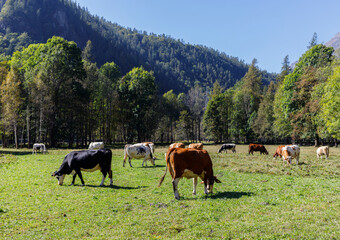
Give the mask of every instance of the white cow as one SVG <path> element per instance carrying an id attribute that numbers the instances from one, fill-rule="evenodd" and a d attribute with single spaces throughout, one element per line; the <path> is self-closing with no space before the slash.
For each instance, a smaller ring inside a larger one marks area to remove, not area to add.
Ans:
<path id="1" fill-rule="evenodd" d="M 91 150 L 96 149 L 100 149 L 104 148 L 104 143 L 102 142 L 91 142 L 88 149 Z"/>
<path id="2" fill-rule="evenodd" d="M 299 164 L 300 148 L 299 146 L 295 145 L 286 145 L 286 146 L 282 148 L 282 159 L 287 161 L 287 164 L 291 164 L 292 158 L 295 158 L 296 160 L 297 165 Z"/>
<path id="3" fill-rule="evenodd" d="M 46 144 L 40 143 L 34 143 L 33 146 L 33 150 L 32 154 L 37 154 L 38 148 L 39 150 L 39 152 L 40 150 L 43 154 L 47 152 L 45 145 Z"/>
<path id="4" fill-rule="evenodd" d="M 149 146 L 145 146 L 144 144 L 140 143 L 132 145 L 130 144 L 125 145 L 124 152 L 124 156 L 123 167 L 125 167 L 125 163 L 127 158 L 128 158 L 130 167 L 132 167 L 131 163 L 131 159 L 136 158 L 134 159 L 139 159 L 144 158 L 142 165 L 143 167 L 145 162 L 145 166 L 147 166 L 147 162 L 145 161 L 149 160 L 151 161 L 152 165 L 155 165 L 154 158 L 151 150 Z"/>
<path id="5" fill-rule="evenodd" d="M 326 155 L 326 159 L 328 160 L 329 154 L 329 147 L 327 146 L 321 146 L 323 147 L 319 147 L 317 150 L 317 157 L 319 160 L 320 156 L 322 160 L 322 155 Z"/>

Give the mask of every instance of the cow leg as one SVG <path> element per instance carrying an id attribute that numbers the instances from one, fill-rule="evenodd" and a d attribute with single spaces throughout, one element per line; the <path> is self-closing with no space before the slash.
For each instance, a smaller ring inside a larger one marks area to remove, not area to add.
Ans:
<path id="1" fill-rule="evenodd" d="M 80 170 L 76 170 L 77 173 L 81 181 L 83 187 L 85 185 L 84 181 L 82 177 L 81 171 Z"/>
<path id="2" fill-rule="evenodd" d="M 100 186 L 104 186 L 104 182 L 106 177 L 106 171 L 105 174 L 103 171 L 102 173 L 103 175 L 102 180 L 100 184 Z"/>
<path id="3" fill-rule="evenodd" d="M 129 159 L 128 159 L 130 167 L 132 167 L 131 162 L 131 158 L 129 156 Z"/>
<path id="4" fill-rule="evenodd" d="M 193 193 L 191 194 L 196 195 L 197 181 L 197 177 L 193 178 Z"/>
<path id="5" fill-rule="evenodd" d="M 71 186 L 74 185 L 77 174 L 77 173 L 73 171 L 72 173 L 73 175 L 72 183 L 70 184 Z"/>
<path id="6" fill-rule="evenodd" d="M 175 199 L 179 200 L 180 198 L 178 190 L 178 183 L 180 179 L 181 178 L 175 178 L 174 180 L 173 178 L 172 185 L 173 183 L 173 188 Z"/>
<path id="7" fill-rule="evenodd" d="M 112 175 L 112 171 L 110 168 L 109 172 L 110 184 L 111 187 L 113 184 Z"/>

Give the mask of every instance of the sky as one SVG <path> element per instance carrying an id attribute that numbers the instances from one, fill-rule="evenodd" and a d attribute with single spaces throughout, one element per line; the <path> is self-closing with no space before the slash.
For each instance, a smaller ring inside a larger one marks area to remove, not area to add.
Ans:
<path id="1" fill-rule="evenodd" d="M 225 53 L 230 56 L 236 57 L 250 64 L 255 57 L 259 61 L 257 65 L 261 70 L 280 73 L 284 57 L 288 54 L 290 63 L 296 62 L 306 50 L 315 32 L 318 36 L 317 43 L 326 43 L 340 31 L 340 0 L 335 0 L 73 0 L 83 7 L 87 8 L 90 13 L 125 27 L 159 35 L 164 34 L 173 38 L 182 40 L 186 43 L 205 46 Z"/>

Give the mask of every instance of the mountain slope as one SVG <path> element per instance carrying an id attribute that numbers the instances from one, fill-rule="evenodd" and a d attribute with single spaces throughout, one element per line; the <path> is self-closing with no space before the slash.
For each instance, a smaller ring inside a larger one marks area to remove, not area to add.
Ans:
<path id="1" fill-rule="evenodd" d="M 340 32 L 338 33 L 331 39 L 327 42 L 324 44 L 328 47 L 330 47 L 330 46 L 334 48 L 335 50 L 339 48 L 340 48 Z"/>
<path id="2" fill-rule="evenodd" d="M 27 33 L 29 38 L 36 42 L 44 42 L 54 35 L 61 36 L 68 40 L 75 41 L 82 49 L 88 40 L 92 41 L 94 58 L 98 65 L 113 61 L 119 65 L 123 74 L 137 66 L 143 66 L 147 70 L 153 70 L 161 92 L 173 89 L 177 92 L 186 91 L 197 82 L 204 86 L 211 87 L 217 79 L 223 87 L 231 87 L 247 73 L 248 66 L 243 61 L 207 47 L 187 44 L 164 35 L 158 36 L 135 30 L 127 29 L 90 14 L 86 9 L 81 7 L 71 0 L 7 0 L 3 5 L 0 15 L 0 28 L 3 35 L 14 33 Z"/>

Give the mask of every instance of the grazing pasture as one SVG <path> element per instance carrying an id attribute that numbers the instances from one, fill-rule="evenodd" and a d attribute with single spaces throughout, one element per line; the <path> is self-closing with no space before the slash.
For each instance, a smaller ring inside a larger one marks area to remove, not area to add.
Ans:
<path id="1" fill-rule="evenodd" d="M 248 154 L 248 145 L 237 145 L 237 153 L 216 153 L 221 145 L 205 145 L 204 147 L 209 153 L 213 162 L 214 173 L 223 183 L 214 185 L 214 195 L 205 196 L 202 185 L 198 184 L 196 197 L 192 195 L 192 180 L 183 179 L 179 183 L 179 190 L 181 194 L 181 200 L 174 200 L 170 174 L 167 175 L 161 187 L 156 186 L 165 169 L 164 153 L 167 149 L 156 147 L 155 155 L 158 159 L 155 167 L 141 167 L 142 160 L 132 160 L 134 168 L 123 168 L 123 149 L 113 149 L 113 187 L 109 187 L 109 180 L 106 179 L 104 188 L 98 186 L 101 180 L 100 171 L 90 173 L 82 172 L 86 184 L 83 188 L 78 177 L 74 186 L 69 186 L 72 180 L 72 176 L 66 176 L 63 187 L 58 185 L 56 179 L 50 174 L 59 168 L 64 156 L 72 150 L 49 150 L 48 154 L 32 155 L 31 149 L 21 150 L 2 149 L 0 159 L 0 239 L 190 239 L 340 239 L 340 149 L 330 147 L 330 159 L 317 159 L 315 147 L 301 147 L 300 164 L 296 165 L 294 160 L 290 166 L 280 159 L 272 160 L 276 146 L 265 145 L 270 155 L 261 155 L 256 151 L 253 156 Z"/>

